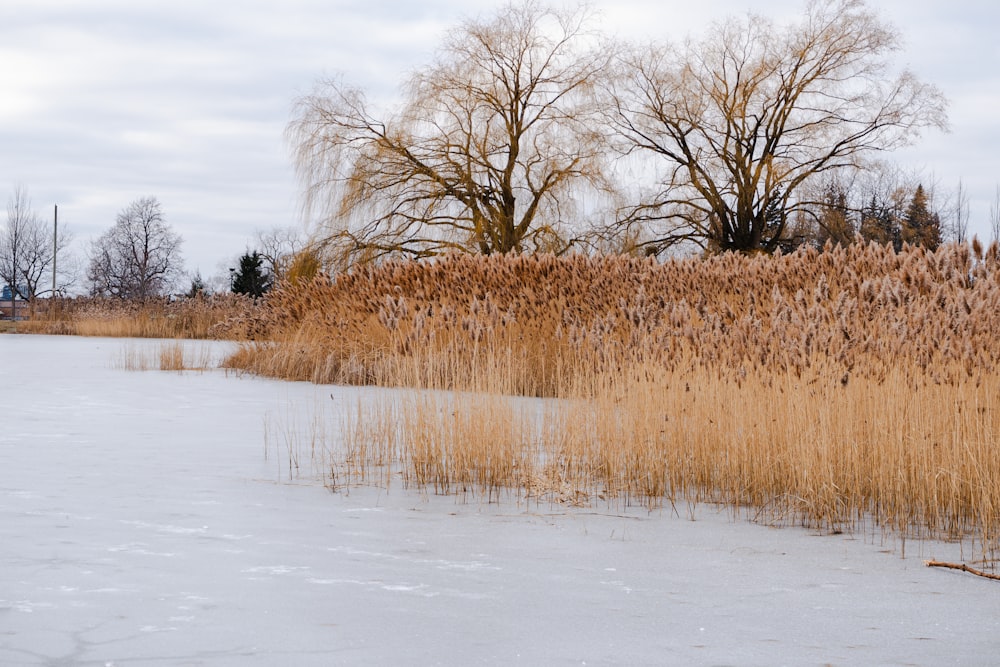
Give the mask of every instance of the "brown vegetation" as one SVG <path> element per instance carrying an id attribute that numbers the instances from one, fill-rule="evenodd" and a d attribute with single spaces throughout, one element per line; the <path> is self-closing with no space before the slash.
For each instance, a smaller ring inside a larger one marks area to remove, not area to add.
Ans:
<path id="1" fill-rule="evenodd" d="M 659 263 L 620 257 L 452 257 L 432 263 L 392 263 L 274 292 L 263 315 L 239 325 L 267 337 L 245 345 L 227 364 L 266 375 L 319 382 L 373 383 L 459 391 L 421 392 L 363 405 L 344 425 L 345 452 L 339 476 L 387 483 L 397 474 L 406 483 L 486 495 L 519 489 L 530 495 L 580 503 L 596 497 L 650 503 L 722 502 L 762 519 L 842 530 L 873 525 L 906 535 L 970 537 L 994 551 L 1000 538 L 1000 365 L 1000 247 L 984 253 L 960 245 L 895 253 L 885 247 L 856 245 L 773 257 L 733 255 Z M 523 401 L 517 394 L 558 400 Z"/>
<path id="2" fill-rule="evenodd" d="M 253 308 L 252 300 L 236 295 L 219 295 L 211 297 L 201 297 L 171 301 L 166 299 L 130 300 L 82 297 L 43 302 L 29 312 L 30 320 L 18 323 L 18 330 L 25 333 L 62 334 L 87 336 L 202 339 L 226 336 L 231 327 L 226 322 L 244 319 Z"/>
<path id="3" fill-rule="evenodd" d="M 882 384 L 892 368 L 903 374 L 910 386 L 975 381 L 997 372 L 1000 350 L 993 340 L 1000 326 L 1000 252 L 996 245 L 979 258 L 966 246 L 947 246 L 934 253 L 914 248 L 898 255 L 886 247 L 853 245 L 824 252 L 808 250 L 778 257 L 731 254 L 661 263 L 624 257 L 458 256 L 427 263 L 396 262 L 274 291 L 263 311 L 237 323 L 242 332 L 270 341 L 247 346 L 232 363 L 260 374 L 316 382 L 394 384 L 444 389 L 487 390 L 534 396 L 593 394 L 575 380 L 647 365 L 672 374 L 700 367 L 737 380 L 749 374 L 790 374 L 806 380 L 868 378 Z"/>

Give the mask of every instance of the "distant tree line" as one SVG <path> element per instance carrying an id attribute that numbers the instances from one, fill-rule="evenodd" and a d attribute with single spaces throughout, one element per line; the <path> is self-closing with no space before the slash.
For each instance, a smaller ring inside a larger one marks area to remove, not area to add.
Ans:
<path id="1" fill-rule="evenodd" d="M 934 193 L 919 182 L 902 184 L 896 182 L 893 175 L 882 173 L 863 182 L 848 183 L 838 179 L 829 180 L 821 186 L 818 196 L 800 212 L 783 240 L 783 248 L 789 250 L 806 243 L 821 248 L 828 242 L 837 245 L 847 245 L 858 241 L 892 246 L 897 252 L 906 244 L 934 249 L 949 238 L 958 241 L 964 241 L 952 217 L 950 225 L 942 204 L 935 201 Z"/>
<path id="2" fill-rule="evenodd" d="M 62 296 L 75 289 L 80 274 L 85 278 L 84 287 L 89 296 L 140 300 L 175 295 L 193 298 L 228 291 L 257 298 L 264 294 L 278 281 L 290 276 L 295 279 L 310 278 L 319 272 L 319 259 L 306 243 L 301 231 L 291 228 L 277 228 L 255 235 L 259 250 L 247 251 L 230 270 L 225 282 L 214 279 L 209 285 L 198 270 L 189 275 L 190 285 L 186 291 L 179 291 L 185 274 L 181 249 L 183 240 L 168 222 L 161 203 L 155 196 L 137 197 L 118 213 L 113 225 L 89 243 L 86 266 L 82 270 L 69 250 L 71 237 L 61 225 L 54 243 L 55 224 L 44 219 L 33 209 L 27 188 L 17 185 L 8 201 L 6 222 L 0 228 L 0 280 L 4 293 L 15 294 L 18 300 L 31 301 L 36 297 L 51 295 L 52 268 L 57 267 L 55 293 Z"/>

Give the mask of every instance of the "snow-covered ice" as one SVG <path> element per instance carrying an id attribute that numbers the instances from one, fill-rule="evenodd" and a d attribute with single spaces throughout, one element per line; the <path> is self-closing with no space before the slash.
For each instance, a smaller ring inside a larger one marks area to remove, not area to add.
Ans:
<path id="1" fill-rule="evenodd" d="M 495 505 L 401 489 L 355 488 L 333 492 L 307 473 L 289 481 L 282 439 L 318 410 L 330 421 L 329 438 L 336 438 L 337 411 L 351 408 L 377 390 L 280 382 L 216 372 L 138 372 L 119 369 L 123 346 L 155 346 L 157 342 L 0 335 L 0 665 L 331 665 L 335 664 L 714 665 L 983 665 L 1000 663 L 1000 584 L 958 572 L 924 567 L 923 558 L 961 559 L 960 546 L 936 542 L 900 544 L 877 536 L 822 535 L 796 528 L 778 529 L 736 521 L 711 506 L 697 507 L 694 520 L 669 512 L 596 506 L 580 509 L 508 501 Z M 226 345 L 194 342 L 192 346 L 220 353 Z"/>

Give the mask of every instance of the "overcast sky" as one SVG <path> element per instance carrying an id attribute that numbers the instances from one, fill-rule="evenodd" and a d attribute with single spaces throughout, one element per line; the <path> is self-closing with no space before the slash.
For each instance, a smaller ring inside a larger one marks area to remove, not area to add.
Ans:
<path id="1" fill-rule="evenodd" d="M 158 197 L 169 222 L 183 235 L 186 269 L 199 269 L 206 278 L 221 271 L 252 244 L 255 231 L 298 224 L 298 192 L 283 135 L 293 101 L 323 75 L 338 74 L 378 96 L 390 96 L 407 73 L 427 62 L 445 32 L 468 15 L 488 13 L 502 4 L 494 0 L 425 0 L 421 2 L 318 0 L 62 0 L 4 0 L 0 6 L 0 185 L 6 201 L 16 184 L 26 186 L 37 211 L 51 220 L 53 204 L 59 204 L 60 225 L 76 234 L 75 251 L 82 256 L 89 242 L 113 223 L 116 213 L 138 196 Z M 940 87 L 950 100 L 951 133 L 929 133 L 916 147 L 894 155 L 904 167 L 921 170 L 943 190 L 954 190 L 961 178 L 971 197 L 972 231 L 988 239 L 988 218 L 1000 177 L 1000 39 L 1000 9 L 994 0 L 880 0 L 871 4 L 900 29 L 906 46 L 899 59 L 923 79 Z M 787 0 L 667 0 L 619 2 L 597 0 L 591 4 L 601 13 L 603 30 L 626 37 L 679 39 L 702 30 L 716 18 L 753 11 L 776 17 L 795 15 L 804 4 Z"/>

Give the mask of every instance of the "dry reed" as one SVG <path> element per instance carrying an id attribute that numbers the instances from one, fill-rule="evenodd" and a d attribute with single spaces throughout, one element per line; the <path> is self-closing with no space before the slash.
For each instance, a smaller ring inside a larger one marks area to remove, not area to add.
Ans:
<path id="1" fill-rule="evenodd" d="M 235 323 L 244 319 L 254 306 L 252 300 L 238 295 L 217 295 L 210 297 L 184 298 L 175 300 L 153 299 L 142 301 L 82 297 L 58 300 L 41 304 L 31 313 L 29 320 L 19 323 L 18 330 L 27 333 L 60 334 L 107 337 L 154 338 L 181 338 L 202 339 L 222 337 L 228 333 L 237 334 Z"/>
<path id="2" fill-rule="evenodd" d="M 226 364 L 261 374 L 317 382 L 366 383 L 452 390 L 364 408 L 345 425 L 345 469 L 352 475 L 387 483 L 390 468 L 406 481 L 445 492 L 470 491 L 492 498 L 506 488 L 572 502 L 597 497 L 649 503 L 717 501 L 771 522 L 796 522 L 838 530 L 871 524 L 904 535 L 972 538 L 994 555 L 1000 538 L 1000 365 L 1000 249 L 995 243 L 986 253 L 953 244 L 932 252 L 858 245 L 772 257 L 731 255 L 659 263 L 622 257 L 451 257 L 430 263 L 393 263 L 277 290 L 265 309 L 239 324 L 261 340 L 244 345 Z M 515 395 L 557 398 L 541 408 L 512 409 Z"/>

